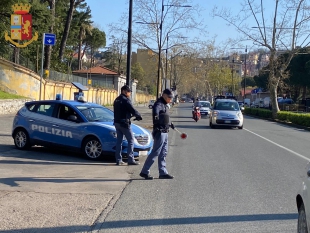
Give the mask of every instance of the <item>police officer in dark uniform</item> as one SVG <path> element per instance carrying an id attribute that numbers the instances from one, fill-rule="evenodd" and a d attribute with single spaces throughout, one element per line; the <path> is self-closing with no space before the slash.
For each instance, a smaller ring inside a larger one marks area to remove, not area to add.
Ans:
<path id="1" fill-rule="evenodd" d="M 121 93 L 115 100 L 113 105 L 114 107 L 114 124 L 116 129 L 117 137 L 116 150 L 115 155 L 116 161 L 116 165 L 123 165 L 125 164 L 122 159 L 122 153 L 121 155 L 122 148 L 123 136 L 125 136 L 128 142 L 127 154 L 128 158 L 128 165 L 139 165 L 139 163 L 134 160 L 133 150 L 134 146 L 134 138 L 133 133 L 131 129 L 131 124 L 130 117 L 135 116 L 137 120 L 142 120 L 140 113 L 133 107 L 130 99 L 129 98 L 131 94 L 131 90 L 127 84 L 121 88 Z"/>
<path id="2" fill-rule="evenodd" d="M 169 119 L 169 107 L 166 105 L 171 102 L 173 98 L 173 94 L 169 89 L 165 89 L 161 97 L 154 103 L 152 112 L 153 120 L 153 130 L 152 135 L 153 133 L 154 142 L 152 152 L 148 156 L 141 171 L 140 176 L 144 178 L 150 180 L 154 178 L 150 174 L 150 169 L 156 158 L 158 156 L 159 179 L 173 179 L 174 177 L 167 172 L 166 165 L 166 158 L 168 151 L 168 137 L 169 127 L 174 128 L 173 123 L 169 124 L 170 120 Z"/>

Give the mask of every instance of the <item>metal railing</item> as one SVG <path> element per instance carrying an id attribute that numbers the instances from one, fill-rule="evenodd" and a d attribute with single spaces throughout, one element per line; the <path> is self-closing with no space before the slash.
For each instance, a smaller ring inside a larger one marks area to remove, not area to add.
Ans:
<path id="1" fill-rule="evenodd" d="M 103 88 L 114 89 L 114 84 L 108 83 L 104 80 L 91 80 L 91 85 L 88 85 L 88 80 L 86 77 L 82 77 L 75 75 L 62 73 L 55 71 L 50 70 L 48 79 L 55 81 L 70 83 L 73 82 L 78 82 L 85 86 L 89 86 Z"/>
<path id="2" fill-rule="evenodd" d="M 39 72 L 37 70 L 37 68 L 33 62 L 28 58 L 24 56 L 23 55 L 21 51 L 20 51 L 18 55 L 15 55 L 14 52 L 14 47 L 8 46 L 10 45 L 5 45 L 1 44 L 0 49 L 0 57 L 4 59 L 15 63 L 25 67 L 35 72 Z"/>

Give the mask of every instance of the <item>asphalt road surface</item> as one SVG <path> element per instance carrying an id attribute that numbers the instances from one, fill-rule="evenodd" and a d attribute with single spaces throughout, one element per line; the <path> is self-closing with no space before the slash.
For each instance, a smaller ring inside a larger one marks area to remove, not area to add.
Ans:
<path id="1" fill-rule="evenodd" d="M 127 186 L 111 211 L 105 216 L 98 220 L 96 232 L 105 233 L 136 232 L 214 232 L 218 233 L 241 232 L 261 233 L 266 232 L 296 232 L 297 220 L 297 210 L 295 202 L 296 193 L 301 184 L 301 177 L 306 174 L 305 167 L 309 159 L 310 132 L 267 121 L 249 117 L 245 117 L 243 130 L 227 128 L 211 129 L 207 118 L 196 122 L 191 118 L 191 104 L 185 103 L 175 108 L 171 118 L 179 130 L 188 134 L 188 138 L 183 141 L 175 131 L 170 132 L 169 153 L 167 159 L 169 173 L 176 177 L 172 180 L 144 180 L 139 177 L 140 167 L 132 175 L 132 180 Z M 157 164 L 155 162 L 150 173 L 158 178 Z"/>

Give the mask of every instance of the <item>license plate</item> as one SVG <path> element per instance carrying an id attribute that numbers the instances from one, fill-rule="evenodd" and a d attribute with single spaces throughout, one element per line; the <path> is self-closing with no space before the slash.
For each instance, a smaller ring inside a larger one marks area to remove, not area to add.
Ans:
<path id="1" fill-rule="evenodd" d="M 227 123 L 231 123 L 231 121 L 230 120 L 226 120 L 223 122 Z"/>
<path id="2" fill-rule="evenodd" d="M 139 156 L 146 156 L 147 155 L 147 151 L 139 151 Z"/>

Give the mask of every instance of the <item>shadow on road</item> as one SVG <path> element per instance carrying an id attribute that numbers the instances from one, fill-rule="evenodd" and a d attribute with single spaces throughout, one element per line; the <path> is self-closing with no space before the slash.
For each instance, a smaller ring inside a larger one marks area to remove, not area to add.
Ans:
<path id="1" fill-rule="evenodd" d="M 198 224 L 209 224 L 220 223 L 243 222 L 272 221 L 297 220 L 297 213 L 284 213 L 282 214 L 265 214 L 243 215 L 217 216 L 198 217 L 194 217 L 154 219 L 142 219 L 132 220 L 114 221 L 100 222 L 96 225 L 100 225 L 100 229 L 111 229 L 132 228 L 136 227 L 159 226 L 187 225 Z M 65 226 L 41 228 L 14 229 L 14 231 L 10 230 L 2 230 L 3 233 L 20 232 L 26 233 L 37 232 L 53 233 L 56 232 L 88 232 L 97 226 L 94 226 L 91 227 L 83 225 L 75 225 L 71 226 Z"/>
<path id="2" fill-rule="evenodd" d="M 106 156 L 101 160 L 97 161 L 87 160 L 80 152 L 65 151 L 53 148 L 44 147 L 36 146 L 28 150 L 24 151 L 19 150 L 15 149 L 15 146 L 11 145 L 1 145 L 0 150 L 1 154 L 0 157 L 6 158 L 6 160 L 0 160 L 0 164 L 56 164 L 60 164 L 69 165 L 67 164 L 76 165 L 96 165 L 101 164 L 106 166 L 110 164 L 114 166 L 115 160 L 114 156 Z M 22 160 L 7 160 L 7 158 L 11 158 L 24 159 Z M 103 164 L 107 162 L 109 164 Z"/>
<path id="3" fill-rule="evenodd" d="M 268 214 L 246 215 L 242 215 L 220 216 L 196 217 L 177 218 L 163 219 L 136 220 L 103 222 L 102 229 L 110 229 L 130 227 L 143 227 L 148 226 L 171 225 L 175 225 L 198 224 L 210 224 L 217 223 L 240 222 L 266 221 L 292 220 L 297 220 L 297 213 L 288 213 L 286 214 Z"/>
<path id="4" fill-rule="evenodd" d="M 126 182 L 130 180 L 128 179 L 105 179 L 101 178 L 95 179 L 89 179 L 85 178 L 85 179 L 70 177 L 64 177 L 60 178 L 56 177 L 11 177 L 7 178 L 0 178 L 0 183 L 13 187 L 18 187 L 20 186 L 18 182 L 40 182 L 59 183 L 71 183 L 69 184 L 76 183 L 95 182 L 107 182 L 122 181 Z"/>

